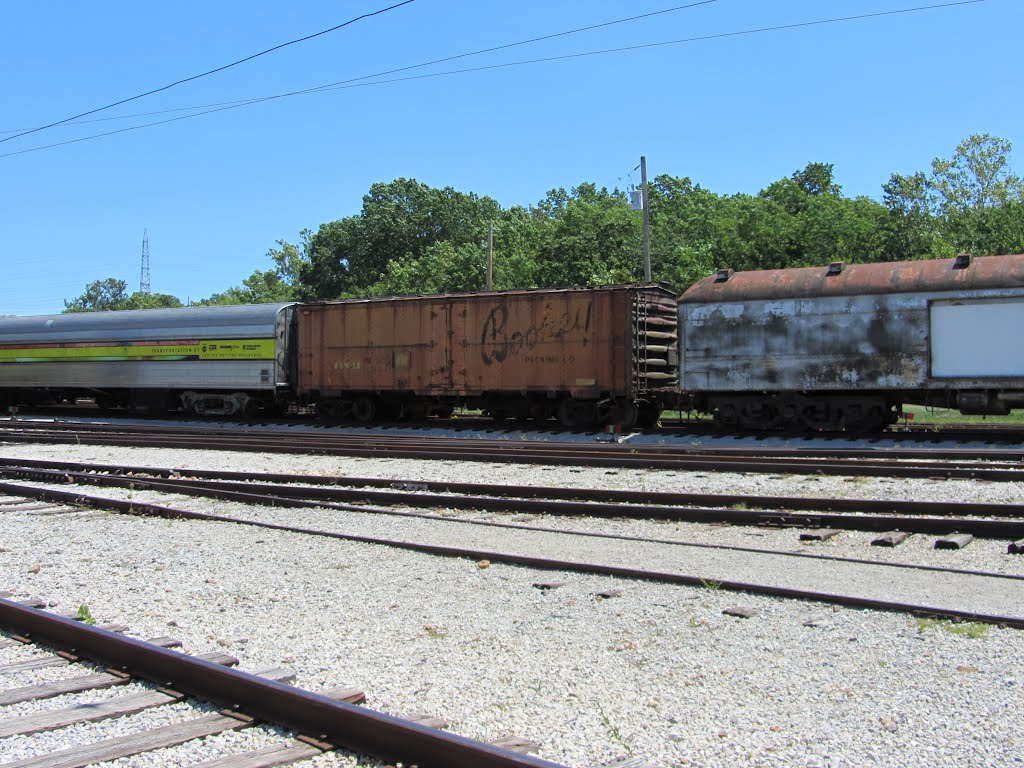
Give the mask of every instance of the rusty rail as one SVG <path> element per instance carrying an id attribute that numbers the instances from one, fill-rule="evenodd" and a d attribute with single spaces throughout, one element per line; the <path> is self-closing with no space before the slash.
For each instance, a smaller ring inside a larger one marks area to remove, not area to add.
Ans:
<path id="1" fill-rule="evenodd" d="M 423 495 L 400 491 L 374 491 L 167 477 L 156 479 L 124 474 L 97 474 L 96 468 L 88 471 L 48 470 L 44 468 L 0 466 L 0 476 L 52 483 L 68 483 L 147 490 L 263 505 L 303 507 L 328 507 L 368 513 L 376 511 L 353 503 L 370 502 L 394 505 L 532 513 L 556 516 L 614 517 L 755 526 L 825 528 L 877 532 L 900 530 L 912 533 L 942 535 L 948 534 L 955 518 L 956 531 L 978 537 L 1014 540 L 1024 537 L 1024 508 L 1017 505 L 972 504 L 948 505 L 925 502 L 886 501 L 875 504 L 877 509 L 907 510 L 902 514 L 864 514 L 870 510 L 852 508 L 853 512 L 841 513 L 777 511 L 784 503 L 774 504 L 775 508 L 738 509 L 726 506 L 701 506 L 708 501 L 724 502 L 711 495 L 701 495 L 699 501 L 684 507 L 685 494 L 665 504 L 627 503 L 620 501 L 563 501 L 539 498 L 517 498 L 471 495 Z M 1003 508 L 1015 519 L 975 519 L 969 515 L 995 515 Z M 796 505 L 804 510 L 813 509 L 815 499 L 795 499 Z M 843 500 L 818 500 L 821 507 L 829 501 L 842 505 Z"/>
<path id="2" fill-rule="evenodd" d="M 172 448 L 405 458 L 423 458 L 649 469 L 810 474 L 927 478 L 983 479 L 993 481 L 1024 481 L 1024 451 L 968 449 L 940 454 L 936 449 L 851 451 L 844 449 L 789 450 L 753 448 L 730 450 L 643 444 L 591 444 L 420 437 L 373 434 L 341 435 L 324 432 L 285 432 L 269 430 L 197 430 L 193 427 L 121 427 L 114 433 L 102 425 L 34 425 L 26 429 L 8 424 L 0 428 L 0 441 L 27 443 L 90 444 L 135 447 Z M 1008 460 L 1010 464 L 963 464 L 964 460 L 981 458 Z M 886 456 L 886 460 L 863 458 L 867 455 Z M 947 464 L 937 461 L 944 456 L 952 459 Z"/>
<path id="3" fill-rule="evenodd" d="M 134 515 L 228 523 L 355 542 L 381 545 L 434 555 L 504 563 L 541 569 L 588 573 L 701 587 L 708 587 L 708 581 L 702 577 L 668 572 L 511 554 L 504 552 L 443 546 L 327 531 L 236 518 L 131 501 L 91 497 L 77 493 L 0 483 L 0 492 L 41 499 L 48 501 L 111 510 Z M 729 580 L 715 581 L 715 588 L 768 596 L 796 599 L 960 621 L 972 621 L 1024 629 L 1024 617 L 987 614 L 825 592 Z"/>
<path id="4" fill-rule="evenodd" d="M 324 744 L 374 756 L 379 759 L 436 768 L 565 768 L 558 764 L 514 752 L 347 703 L 104 630 L 0 598 L 0 625 L 8 631 L 91 660 L 243 714 L 288 728 Z"/>

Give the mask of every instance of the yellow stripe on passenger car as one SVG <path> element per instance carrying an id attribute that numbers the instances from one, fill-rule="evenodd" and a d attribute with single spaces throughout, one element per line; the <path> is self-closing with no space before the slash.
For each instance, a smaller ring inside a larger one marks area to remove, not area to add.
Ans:
<path id="1" fill-rule="evenodd" d="M 193 344 L 153 344 L 129 345 L 65 346 L 37 348 L 0 347 L 0 363 L 19 363 L 62 361 L 107 361 L 152 360 L 169 361 L 187 359 L 210 360 L 232 360 L 275 359 L 275 343 L 273 339 L 247 339 L 221 340 L 203 340 Z"/>

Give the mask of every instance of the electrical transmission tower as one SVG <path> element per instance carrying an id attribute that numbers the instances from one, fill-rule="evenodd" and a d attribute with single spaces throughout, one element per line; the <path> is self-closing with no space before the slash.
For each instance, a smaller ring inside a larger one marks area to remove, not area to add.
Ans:
<path id="1" fill-rule="evenodd" d="M 151 294 L 150 258 L 148 236 L 148 230 L 144 229 L 144 233 L 142 249 L 141 266 L 140 292 L 147 295 Z"/>

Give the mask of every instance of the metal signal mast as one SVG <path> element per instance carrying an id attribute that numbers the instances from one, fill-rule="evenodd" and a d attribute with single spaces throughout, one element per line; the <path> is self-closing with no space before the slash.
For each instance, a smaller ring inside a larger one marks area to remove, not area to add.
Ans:
<path id="1" fill-rule="evenodd" d="M 144 229 L 144 233 L 142 249 L 141 266 L 140 292 L 144 294 L 151 294 L 150 258 L 148 236 L 148 230 Z"/>

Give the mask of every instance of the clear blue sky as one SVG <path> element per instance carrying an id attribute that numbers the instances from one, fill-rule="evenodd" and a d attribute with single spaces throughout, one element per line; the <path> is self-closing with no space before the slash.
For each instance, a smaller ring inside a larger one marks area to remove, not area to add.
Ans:
<path id="1" fill-rule="evenodd" d="M 57 313 L 92 280 L 116 276 L 138 290 L 143 229 L 149 229 L 153 291 L 196 300 L 238 284 L 253 271 L 271 267 L 265 253 L 279 238 L 298 243 L 300 230 L 356 213 L 371 183 L 405 177 L 496 198 L 504 206 L 536 203 L 549 189 L 589 181 L 611 187 L 639 183 L 638 158 L 647 155 L 650 174 L 685 176 L 718 193 L 755 192 L 813 161 L 831 163 L 846 194 L 876 196 L 891 173 L 927 170 L 934 156 L 950 157 L 959 141 L 973 133 L 991 133 L 1015 142 L 1014 169 L 1024 171 L 1022 96 L 1024 1 L 988 0 L 977 4 L 331 91 L 277 100 L 49 149 L 0 157 L 0 315 Z M 87 3 L 61 0 L 47 3 L 4 3 L 0 57 L 0 138 L 161 86 L 390 5 L 397 0 L 204 1 Z M 681 5 L 684 0 L 418 0 L 404 7 L 92 117 L 108 118 L 280 94 Z M 928 0 L 720 0 L 706 5 L 389 76 L 409 76 L 923 6 Z M 170 113 L 57 127 L 0 144 L 0 155 L 176 116 Z"/>

